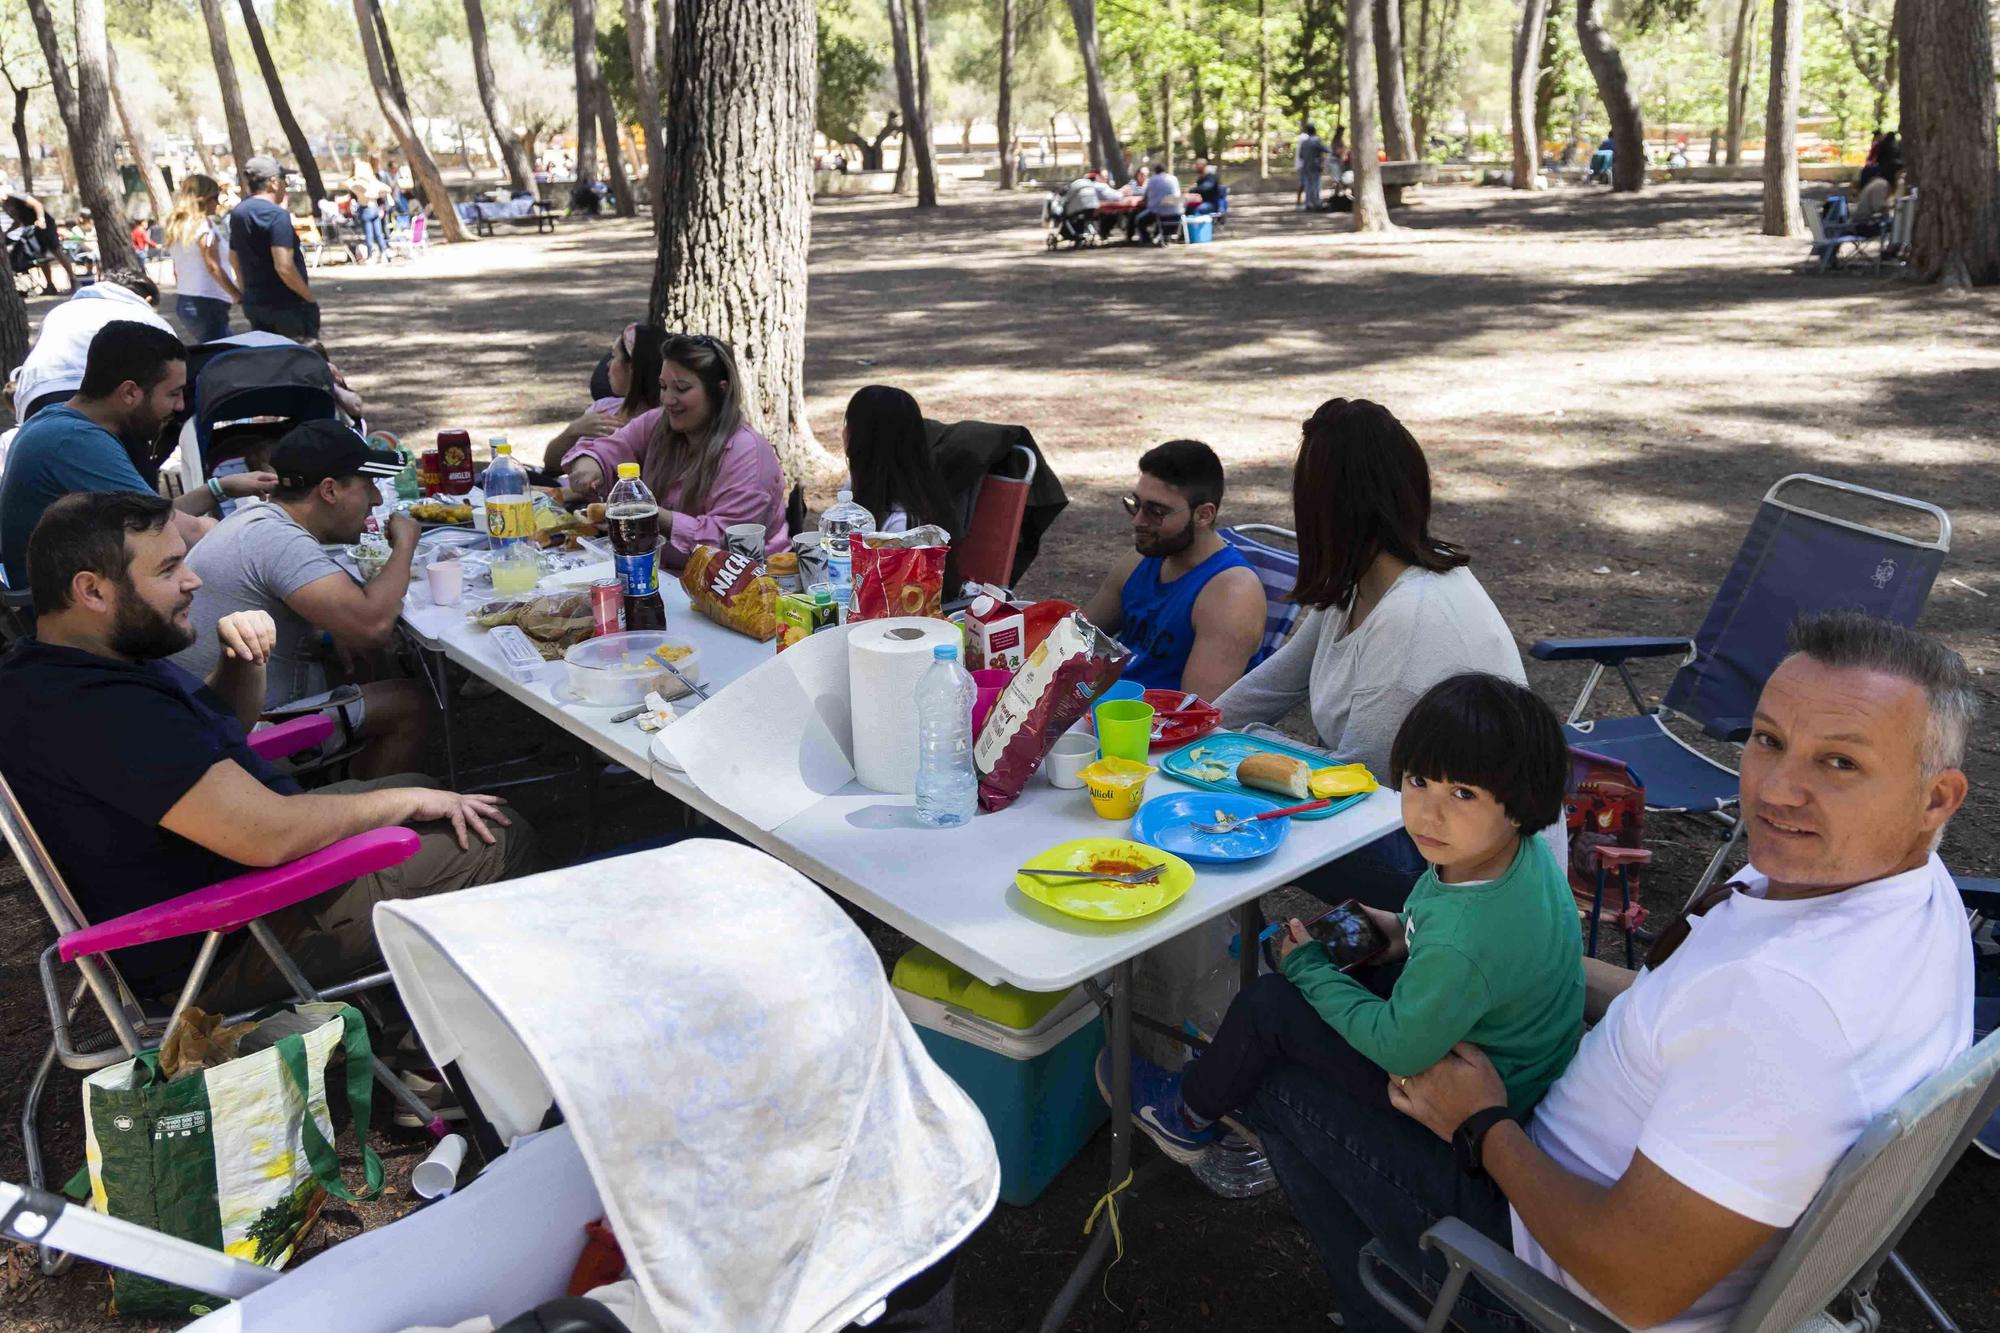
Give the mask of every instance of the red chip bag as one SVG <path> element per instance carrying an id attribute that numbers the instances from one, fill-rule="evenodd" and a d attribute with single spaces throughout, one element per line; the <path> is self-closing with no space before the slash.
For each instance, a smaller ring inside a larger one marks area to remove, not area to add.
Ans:
<path id="1" fill-rule="evenodd" d="M 849 539 L 852 561 L 853 597 L 850 622 L 904 616 L 941 618 L 943 585 L 949 538 L 942 528 L 927 525 L 904 533 L 853 534 Z"/>
<path id="2" fill-rule="evenodd" d="M 1080 612 L 1067 615 L 1029 655 L 990 710 L 974 748 L 974 759 L 979 778 L 978 806 L 989 813 L 1004 808 L 1016 799 L 1055 741 L 1119 677 L 1130 653 L 1123 645 L 1091 624 Z"/>

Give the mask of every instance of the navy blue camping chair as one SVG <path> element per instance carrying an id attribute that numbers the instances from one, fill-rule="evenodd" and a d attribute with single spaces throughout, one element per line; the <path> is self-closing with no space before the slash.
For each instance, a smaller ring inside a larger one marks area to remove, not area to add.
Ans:
<path id="1" fill-rule="evenodd" d="M 1530 650 L 1537 660 L 1591 662 L 1591 670 L 1564 726 L 1571 744 L 1618 759 L 1644 775 L 1648 811 L 1714 815 L 1731 827 L 1689 898 L 1691 904 L 1715 879 L 1742 832 L 1741 820 L 1733 815 L 1739 785 L 1735 770 L 1701 753 L 1667 726 L 1681 718 L 1714 741 L 1741 745 L 1763 685 L 1785 655 L 1788 626 L 1801 614 L 1854 609 L 1908 626 L 1920 615 L 1950 542 L 1950 517 L 1935 505 L 1809 474 L 1790 474 L 1769 489 L 1696 637 L 1620 637 L 1538 640 Z M 1809 506 L 1836 496 L 1858 497 L 1921 523 L 1925 537 L 1907 536 Z M 1631 659 L 1678 657 L 1681 663 L 1659 709 L 1649 708 L 1627 668 Z M 1637 715 L 1584 721 L 1592 695 L 1607 669 L 1617 671 Z"/>

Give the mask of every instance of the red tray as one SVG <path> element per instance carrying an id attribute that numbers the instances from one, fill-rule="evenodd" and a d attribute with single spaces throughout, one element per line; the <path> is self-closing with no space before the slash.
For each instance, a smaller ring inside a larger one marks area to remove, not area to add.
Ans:
<path id="1" fill-rule="evenodd" d="M 1149 689 L 1144 692 L 1143 700 L 1154 708 L 1157 733 L 1150 747 L 1156 749 L 1181 746 L 1207 735 L 1221 725 L 1220 709 L 1196 696 L 1184 709 L 1179 705 L 1189 697 L 1186 691 Z"/>

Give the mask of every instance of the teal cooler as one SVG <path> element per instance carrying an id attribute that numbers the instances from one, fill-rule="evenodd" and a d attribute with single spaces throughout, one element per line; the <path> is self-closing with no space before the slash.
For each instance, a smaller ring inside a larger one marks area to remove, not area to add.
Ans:
<path id="1" fill-rule="evenodd" d="M 971 1098 L 986 1118 L 1000 1158 L 1000 1199 L 1016 1207 L 1033 1203 L 1110 1114 L 1095 1085 L 1095 1062 L 1106 1038 L 1098 1012 L 1081 988 L 1045 995 L 982 982 L 919 946 L 899 959 L 891 980 L 899 1001 L 931 1057 Z"/>
<path id="2" fill-rule="evenodd" d="M 1207 244 L 1213 241 L 1214 216 L 1210 215 L 1184 216 L 1183 227 L 1188 244 Z"/>

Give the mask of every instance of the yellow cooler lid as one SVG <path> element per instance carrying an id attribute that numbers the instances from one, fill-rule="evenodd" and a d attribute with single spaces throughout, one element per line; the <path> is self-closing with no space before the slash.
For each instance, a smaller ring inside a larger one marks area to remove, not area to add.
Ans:
<path id="1" fill-rule="evenodd" d="M 892 986 L 907 993 L 942 1002 L 1006 1027 L 1019 1030 L 1033 1029 L 1072 993 L 1068 990 L 1048 993 L 1029 992 L 1004 983 L 990 984 L 980 980 L 925 947 L 914 946 L 897 961 L 891 977 Z"/>

